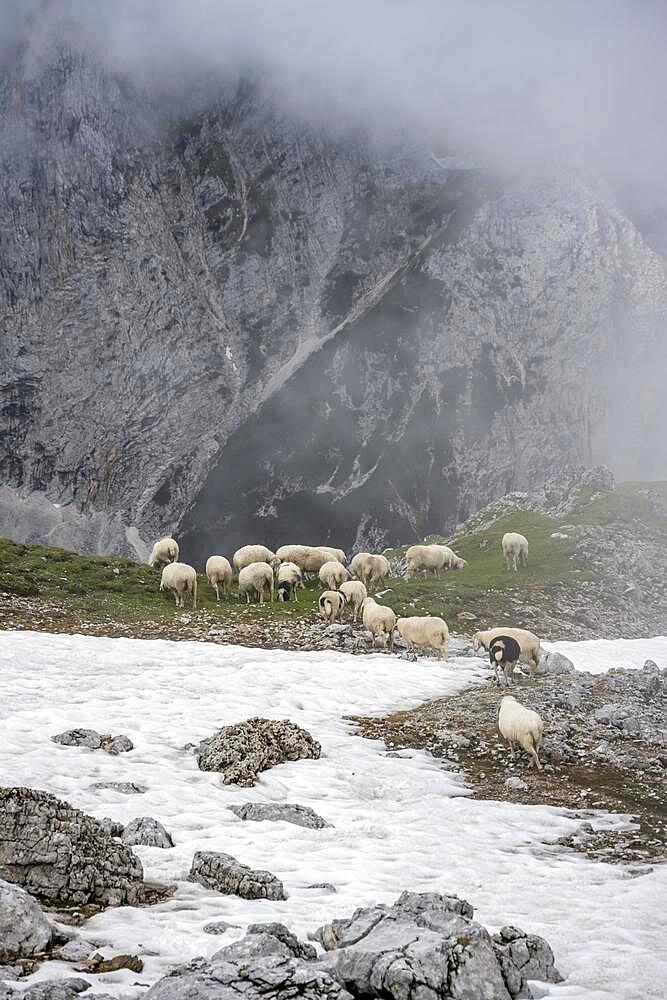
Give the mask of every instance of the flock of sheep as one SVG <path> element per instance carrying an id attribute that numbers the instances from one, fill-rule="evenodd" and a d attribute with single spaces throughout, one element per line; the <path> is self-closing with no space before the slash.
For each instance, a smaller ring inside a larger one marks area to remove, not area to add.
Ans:
<path id="1" fill-rule="evenodd" d="M 418 647 L 437 650 L 439 657 L 445 659 L 449 631 L 445 620 L 436 616 L 397 617 L 392 609 L 369 596 L 369 589 L 376 589 L 389 577 L 390 565 L 385 555 L 366 553 L 355 554 L 348 567 L 345 551 L 327 546 L 285 545 L 274 552 L 262 545 L 246 545 L 235 552 L 231 564 L 225 556 L 213 555 L 206 562 L 205 573 L 218 599 L 231 594 L 235 572 L 238 578 L 239 599 L 264 601 L 265 595 L 283 601 L 298 600 L 298 588 L 304 588 L 307 574 L 317 574 L 323 589 L 319 599 L 320 614 L 330 623 L 342 620 L 343 609 L 350 608 L 355 623 L 359 616 L 375 643 L 379 637 L 384 647 L 393 651 L 395 630 L 399 633 L 411 653 Z M 501 627 L 475 633 L 472 644 L 476 651 L 481 645 L 487 650 L 499 684 L 511 685 L 515 665 L 521 659 L 529 665 L 532 674 L 537 668 L 540 654 L 540 639 L 528 630 Z M 160 591 L 173 591 L 177 607 L 183 607 L 187 595 L 196 609 L 197 575 L 194 567 L 178 561 L 180 547 L 173 538 L 163 538 L 154 544 L 149 560 L 150 567 L 163 565 Z M 543 727 L 540 716 L 522 705 L 507 694 L 501 701 L 498 725 L 512 752 L 516 741 L 529 753 L 535 766 L 540 769 L 538 753 Z M 438 574 L 445 570 L 462 570 L 468 564 L 447 545 L 412 545 L 406 552 L 407 576 Z M 528 540 L 522 535 L 511 531 L 502 537 L 502 550 L 506 568 L 514 571 L 528 563 Z"/>

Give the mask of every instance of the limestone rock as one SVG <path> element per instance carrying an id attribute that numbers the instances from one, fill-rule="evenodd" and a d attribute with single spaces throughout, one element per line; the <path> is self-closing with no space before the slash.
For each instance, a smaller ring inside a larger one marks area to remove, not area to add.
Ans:
<path id="1" fill-rule="evenodd" d="M 309 807 L 297 804 L 283 803 L 247 803 L 240 805 L 232 805 L 228 808 L 242 820 L 261 821 L 282 821 L 304 827 L 318 829 L 332 826 Z"/>
<path id="2" fill-rule="evenodd" d="M 281 900 L 287 898 L 282 883 L 275 875 L 263 870 L 253 870 L 230 855 L 224 853 L 208 851 L 195 853 L 188 879 L 225 894 L 237 895 L 247 899 L 263 899 Z"/>
<path id="3" fill-rule="evenodd" d="M 136 902 L 142 895 L 143 870 L 139 861 L 129 848 L 112 839 L 98 821 L 47 792 L 26 788 L 0 788 L 0 876 L 20 885 L 41 900 L 58 902 L 69 905 L 92 903 L 103 905 L 116 905 Z"/>
<path id="4" fill-rule="evenodd" d="M 306 758 L 320 758 L 321 746 L 308 732 L 289 720 L 273 720 L 255 717 L 234 725 L 224 727 L 211 737 L 200 744 L 196 751 L 198 765 L 201 770 L 222 772 L 224 784 L 236 783 L 243 786 L 255 785 L 259 772 L 281 763 Z"/>
<path id="5" fill-rule="evenodd" d="M 171 836 L 160 822 L 151 817 L 136 817 L 122 830 L 121 841 L 128 846 L 141 845 L 163 848 L 170 848 L 174 846 Z"/>
<path id="6" fill-rule="evenodd" d="M 12 962 L 20 958 L 30 957 L 44 951 L 52 940 L 52 928 L 35 899 L 20 887 L 0 879 L 0 963 Z"/>

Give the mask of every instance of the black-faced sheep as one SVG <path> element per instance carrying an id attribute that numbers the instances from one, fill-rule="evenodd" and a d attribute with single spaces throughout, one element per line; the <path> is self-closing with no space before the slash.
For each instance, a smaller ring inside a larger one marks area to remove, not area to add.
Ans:
<path id="1" fill-rule="evenodd" d="M 500 635 L 493 639 L 489 648 L 489 660 L 494 669 L 497 681 L 501 685 L 501 676 L 504 676 L 506 685 L 511 687 L 513 680 L 513 670 L 521 655 L 521 647 L 514 637 L 506 635 Z"/>
<path id="2" fill-rule="evenodd" d="M 488 651 L 491 643 L 496 636 L 505 635 L 510 636 L 518 642 L 521 649 L 521 659 L 530 665 L 531 674 L 535 672 L 539 664 L 540 652 L 540 639 L 533 633 L 525 629 L 506 627 L 497 627 L 476 632 L 473 637 L 473 649 L 477 650 L 481 644 Z"/>
<path id="3" fill-rule="evenodd" d="M 327 590 L 322 593 L 318 602 L 321 615 L 331 624 L 337 619 L 342 622 L 342 612 L 345 605 L 345 598 L 343 594 L 336 590 Z"/>

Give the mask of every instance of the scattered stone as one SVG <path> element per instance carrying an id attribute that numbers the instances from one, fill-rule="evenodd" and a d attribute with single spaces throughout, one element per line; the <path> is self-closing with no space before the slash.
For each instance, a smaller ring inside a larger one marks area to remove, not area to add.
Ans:
<path id="1" fill-rule="evenodd" d="M 227 807 L 242 820 L 261 821 L 282 821 L 303 827 L 319 829 L 332 826 L 311 808 L 297 804 L 257 803 L 246 803 L 241 805 L 232 805 Z"/>
<path id="2" fill-rule="evenodd" d="M 255 717 L 238 724 L 224 727 L 212 737 L 202 742 L 196 751 L 198 765 L 201 770 L 222 772 L 224 784 L 236 783 L 243 786 L 255 785 L 259 773 L 281 763 L 307 758 L 320 758 L 321 745 L 305 730 L 288 720 L 273 720 Z"/>
<path id="3" fill-rule="evenodd" d="M 76 938 L 69 941 L 62 947 L 58 951 L 55 957 L 65 961 L 74 962 L 79 962 L 86 961 L 94 950 L 94 945 L 80 938 Z"/>
<path id="4" fill-rule="evenodd" d="M 143 870 L 139 860 L 130 849 L 110 837 L 100 822 L 48 793 L 33 788 L 0 788 L 0 875 L 20 885 L 41 900 L 68 906 L 92 903 L 99 905 L 134 904 L 143 898 Z"/>
<path id="5" fill-rule="evenodd" d="M 239 925 L 234 925 L 222 920 L 220 921 L 212 922 L 208 923 L 202 928 L 205 933 L 213 935 L 221 935 L 225 933 L 230 929 L 237 929 Z"/>
<path id="6" fill-rule="evenodd" d="M 101 748 L 104 737 L 95 731 L 90 729 L 73 729 L 51 737 L 52 741 L 65 746 L 82 746 L 93 750 Z"/>
<path id="7" fill-rule="evenodd" d="M 274 875 L 265 870 L 253 870 L 230 855 L 219 852 L 201 851 L 195 853 L 188 879 L 225 894 L 237 895 L 246 899 L 260 899 L 283 900 L 287 898 L 282 882 Z"/>
<path id="8" fill-rule="evenodd" d="M 540 659 L 538 668 L 540 673 L 557 674 L 574 673 L 575 669 L 574 665 L 565 655 L 553 650 L 543 653 Z"/>
<path id="9" fill-rule="evenodd" d="M 5 993 L 0 987 L 0 1000 L 74 1000 L 77 996 L 90 988 L 90 984 L 87 980 L 77 977 L 39 982 L 25 990 L 14 990 L 7 986 Z M 94 1000 L 112 1000 L 109 994 L 96 994 Z"/>
<path id="10" fill-rule="evenodd" d="M 20 978 L 21 972 L 20 966 L 4 965 L 0 965 L 0 997 L 2 996 L 1 987 L 3 982 L 14 981 Z"/>
<path id="11" fill-rule="evenodd" d="M 31 957 L 44 951 L 52 940 L 52 928 L 35 899 L 20 887 L 0 879 L 0 962 L 11 962 L 21 958 Z"/>
<path id="12" fill-rule="evenodd" d="M 121 839 L 123 843 L 129 846 L 140 845 L 162 848 L 170 848 L 174 846 L 172 838 L 160 822 L 151 817 L 144 816 L 135 818 L 123 829 Z"/>
<path id="13" fill-rule="evenodd" d="M 314 948 L 301 942 L 283 925 L 272 923 L 251 926 L 244 938 L 219 950 L 209 959 L 197 958 L 188 964 L 177 968 L 154 985 L 145 995 L 147 1000 L 237 1000 L 241 994 L 245 1000 L 260 1000 L 297 997 L 301 1000 L 351 1000 L 350 994 L 316 961 Z"/>
<path id="14" fill-rule="evenodd" d="M 146 792 L 147 788 L 134 782 L 124 782 L 103 781 L 92 784 L 91 789 L 109 789 L 117 791 L 123 794 L 142 794 Z"/>
<path id="15" fill-rule="evenodd" d="M 124 969 L 128 969 L 133 972 L 138 973 L 143 972 L 144 963 L 137 955 L 121 954 L 106 960 L 100 953 L 96 953 L 87 960 L 85 969 L 76 970 L 98 974 L 114 972 Z"/>
<path id="16" fill-rule="evenodd" d="M 517 776 L 511 776 L 506 779 L 504 783 L 506 787 L 516 790 L 521 790 L 523 791 L 528 789 L 528 784 Z"/>
<path id="17" fill-rule="evenodd" d="M 552 950 L 542 938 L 519 931 L 510 945 L 501 938 L 494 939 L 483 926 L 473 920 L 473 910 L 469 903 L 456 897 L 430 893 L 404 892 L 392 906 L 382 905 L 358 909 L 351 918 L 336 921 L 319 929 L 313 936 L 328 952 L 318 964 L 327 970 L 356 997 L 379 997 L 401 1000 L 413 996 L 472 1000 L 482 996 L 496 1000 L 507 997 L 530 996 L 526 980 L 530 977 L 557 983 L 562 980 L 554 966 Z"/>
<path id="18" fill-rule="evenodd" d="M 134 745 L 128 736 L 122 734 L 107 740 L 103 740 L 102 745 L 102 749 L 110 755 L 116 755 L 134 750 Z"/>
<path id="19" fill-rule="evenodd" d="M 305 888 L 310 889 L 319 889 L 328 893 L 337 893 L 337 887 L 331 883 L 327 882 L 322 882 L 320 883 L 316 883 L 310 884 Z"/>

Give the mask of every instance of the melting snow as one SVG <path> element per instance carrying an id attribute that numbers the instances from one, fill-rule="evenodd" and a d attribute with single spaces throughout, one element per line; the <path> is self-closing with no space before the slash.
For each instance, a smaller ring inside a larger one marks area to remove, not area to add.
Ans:
<path id="1" fill-rule="evenodd" d="M 360 739 L 342 716 L 351 713 L 379 714 L 453 692 L 485 674 L 479 658 L 409 662 L 381 654 L 355 657 L 331 652 L 296 653 L 194 643 L 0 632 L 1 701 L 0 784 L 23 784 L 48 790 L 88 812 L 126 822 L 138 815 L 154 815 L 174 835 L 175 849 L 136 848 L 149 879 L 177 883 L 176 896 L 154 907 L 109 909 L 87 922 L 80 933 L 107 953 L 138 952 L 146 963 L 141 977 L 126 971 L 89 978 L 97 991 L 128 994 L 197 954 L 209 955 L 241 934 L 249 922 L 280 920 L 302 936 L 325 921 L 350 914 L 358 906 L 393 900 L 403 890 L 454 892 L 473 903 L 478 919 L 493 930 L 508 922 L 548 938 L 566 982 L 547 990 L 557 1000 L 657 999 L 665 973 L 658 967 L 664 939 L 660 924 L 667 887 L 665 867 L 634 878 L 624 867 L 597 863 L 554 844 L 557 837 L 573 832 L 580 822 L 564 809 L 471 800 L 460 778 L 423 752 L 407 751 L 388 757 L 381 742 Z M 323 744 L 323 758 L 285 764 L 265 773 L 253 789 L 222 786 L 218 775 L 198 771 L 193 755 L 183 749 L 221 726 L 256 714 L 291 719 L 306 728 Z M 221 895 L 185 881 L 195 850 L 225 850 L 253 867 L 267 868 L 283 879 L 290 898 L 284 902 L 248 901 Z M 665 662 L 667 638 L 641 642 L 551 643 L 581 666 L 601 670 L 623 661 L 639 666 L 647 656 Z M 226 807 L 245 801 L 297 802 L 312 807 L 335 827 L 314 831 L 286 824 L 242 822 Z M 137 749 L 120 757 L 52 744 L 49 736 L 78 725 L 130 736 Z M 91 785 L 104 780 L 134 781 L 149 788 L 145 795 L 127 796 Z M 203 925 L 215 919 L 241 925 L 222 937 L 203 934 Z M 44 963 L 36 978 L 73 974 L 65 963 Z M 331 881 L 339 889 L 335 895 L 307 885 Z M 623 826 L 624 818 L 601 815 L 595 822 Z"/>

